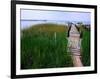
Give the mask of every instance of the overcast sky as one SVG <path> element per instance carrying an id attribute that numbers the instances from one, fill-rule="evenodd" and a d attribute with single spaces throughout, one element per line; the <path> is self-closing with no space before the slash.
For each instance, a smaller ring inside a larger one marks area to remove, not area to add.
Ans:
<path id="1" fill-rule="evenodd" d="M 90 22 L 91 18 L 89 17 L 91 17 L 90 13 L 80 12 L 69 12 L 65 11 L 67 12 L 63 11 L 47 11 L 33 10 L 21 10 L 21 19 L 28 20 L 58 20 L 71 21 L 81 21 L 85 22 L 83 21 L 87 22 L 85 21 Z"/>

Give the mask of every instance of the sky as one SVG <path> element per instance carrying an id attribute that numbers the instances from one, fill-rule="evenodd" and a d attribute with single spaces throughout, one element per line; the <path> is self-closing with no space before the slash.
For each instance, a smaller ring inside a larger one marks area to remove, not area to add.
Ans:
<path id="1" fill-rule="evenodd" d="M 70 21 L 81 21 L 85 22 L 83 21 L 87 22 L 86 21 L 90 22 L 91 18 L 90 19 L 91 16 L 89 12 L 85 13 L 87 12 L 71 12 L 65 11 L 67 12 L 63 11 L 48 11 L 44 10 L 46 11 L 40 10 L 42 11 L 38 10 L 21 10 L 21 19 L 28 20 L 57 20 Z"/>
<path id="2" fill-rule="evenodd" d="M 22 30 L 24 28 L 31 27 L 29 26 L 33 25 L 41 23 L 39 24 L 44 23 L 46 22 L 44 21 L 31 21 L 33 20 L 50 20 L 48 22 L 46 21 L 47 23 L 50 22 L 48 23 L 52 22 L 50 23 L 66 24 L 66 22 L 81 22 L 90 24 L 91 17 L 91 13 L 87 12 L 76 12 L 62 11 L 53 11 L 47 10 L 49 11 L 45 10 L 32 10 L 26 9 L 28 10 L 22 9 L 21 12 L 21 26 Z"/>

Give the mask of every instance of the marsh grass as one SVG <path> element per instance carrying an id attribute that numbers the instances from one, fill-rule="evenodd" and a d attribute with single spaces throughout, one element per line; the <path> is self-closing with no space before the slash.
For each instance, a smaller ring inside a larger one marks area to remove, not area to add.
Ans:
<path id="1" fill-rule="evenodd" d="M 30 28 L 26 29 L 22 31 L 23 35 L 21 38 L 21 68 L 23 69 L 27 69 L 44 68 L 66 67 L 70 67 L 73 66 L 71 58 L 69 54 L 69 53 L 66 52 L 67 50 L 66 32 L 67 28 L 66 27 L 62 25 L 48 24 L 38 24 L 40 25 L 33 26 Z M 56 39 L 55 39 L 54 35 L 56 31 Z"/>
<path id="2" fill-rule="evenodd" d="M 21 31 L 21 35 L 22 33 L 21 40 L 21 69 L 34 69 L 45 68 L 49 68 L 66 67 L 73 67 L 73 65 L 71 57 L 69 52 L 67 52 L 67 35 L 66 31 L 68 31 L 68 27 L 64 26 L 65 25 L 49 24 L 37 24 L 39 25 L 30 26 L 32 27 L 22 30 Z M 90 59 L 89 55 L 90 57 L 89 41 L 90 38 L 89 31 L 85 31 L 83 35 L 82 48 L 82 61 L 85 66 L 90 65 Z M 55 40 L 55 35 L 54 35 L 56 32 L 56 38 Z"/>
<path id="3" fill-rule="evenodd" d="M 84 66 L 90 66 L 91 62 L 90 64 L 90 55 L 91 57 L 90 50 L 90 32 L 85 30 L 83 34 L 82 45 L 82 61 Z"/>

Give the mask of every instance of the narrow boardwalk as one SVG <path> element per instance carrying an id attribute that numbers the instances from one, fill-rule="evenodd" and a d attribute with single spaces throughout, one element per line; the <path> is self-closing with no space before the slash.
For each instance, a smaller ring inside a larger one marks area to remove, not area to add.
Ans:
<path id="1" fill-rule="evenodd" d="M 78 56 L 72 55 L 73 63 L 75 67 L 82 67 L 83 65 L 81 61 L 80 56 Z"/>
<path id="2" fill-rule="evenodd" d="M 72 58 L 74 66 L 76 67 L 80 67 L 84 65 L 82 63 L 81 60 L 81 50 L 80 52 L 81 48 L 81 43 L 80 34 L 77 28 L 74 24 L 72 24 L 69 32 L 68 45 L 69 50 L 71 53 Z"/>

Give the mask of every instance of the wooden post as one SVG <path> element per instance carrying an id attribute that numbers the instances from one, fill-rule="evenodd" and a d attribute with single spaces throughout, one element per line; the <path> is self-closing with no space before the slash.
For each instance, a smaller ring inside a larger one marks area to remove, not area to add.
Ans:
<path id="1" fill-rule="evenodd" d="M 54 32 L 55 43 L 56 45 L 56 32 Z"/>

